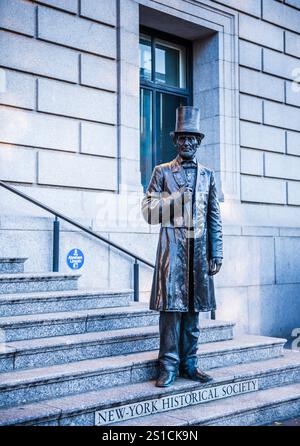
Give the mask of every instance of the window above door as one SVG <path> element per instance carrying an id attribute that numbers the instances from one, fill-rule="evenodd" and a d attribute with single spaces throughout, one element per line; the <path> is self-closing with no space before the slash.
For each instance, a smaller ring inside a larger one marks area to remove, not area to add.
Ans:
<path id="1" fill-rule="evenodd" d="M 192 69 L 191 46 L 190 41 L 184 41 L 173 36 L 159 33 L 155 31 L 143 28 L 140 34 L 140 166 L 143 186 L 145 191 L 150 179 L 152 171 L 155 165 L 172 160 L 177 155 L 169 133 L 174 130 L 176 115 L 176 108 L 181 105 L 191 105 L 192 85 L 191 73 Z"/>
<path id="2" fill-rule="evenodd" d="M 140 41 L 140 77 L 143 82 L 153 82 L 165 86 L 187 90 L 187 52 L 185 46 L 170 42 L 162 39 L 154 38 L 150 35 L 145 34 L 141 34 Z"/>

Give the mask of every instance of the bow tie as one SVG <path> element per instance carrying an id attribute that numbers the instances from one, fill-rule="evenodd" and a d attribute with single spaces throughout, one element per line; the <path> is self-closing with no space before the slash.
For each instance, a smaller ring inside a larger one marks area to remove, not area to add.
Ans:
<path id="1" fill-rule="evenodd" d="M 183 160 L 181 163 L 183 167 L 192 167 L 197 168 L 197 163 L 195 161 L 191 160 Z"/>

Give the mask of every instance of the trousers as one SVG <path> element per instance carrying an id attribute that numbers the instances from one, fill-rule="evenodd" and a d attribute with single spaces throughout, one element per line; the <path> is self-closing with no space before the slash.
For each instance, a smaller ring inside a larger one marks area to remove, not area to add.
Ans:
<path id="1" fill-rule="evenodd" d="M 197 349 L 200 332 L 199 321 L 199 312 L 194 311 L 193 302 L 194 281 L 193 280 L 193 252 L 194 240 L 192 237 L 189 242 L 190 244 L 189 249 L 190 253 L 189 258 L 189 312 L 165 311 L 160 311 L 159 320 L 160 346 L 158 359 L 160 368 L 171 371 L 186 370 L 191 370 L 197 367 Z"/>
<path id="2" fill-rule="evenodd" d="M 199 329 L 199 312 L 194 312 L 190 311 L 186 312 L 169 312 L 161 311 L 159 319 L 160 342 L 160 346 L 158 359 L 160 368 L 171 371 L 186 370 L 191 370 L 197 367 L 197 347 L 200 330 Z"/>

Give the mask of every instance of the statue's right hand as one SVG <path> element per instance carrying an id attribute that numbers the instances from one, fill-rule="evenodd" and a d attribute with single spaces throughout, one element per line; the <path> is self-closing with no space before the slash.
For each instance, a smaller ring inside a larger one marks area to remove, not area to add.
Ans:
<path id="1" fill-rule="evenodd" d="M 188 188 L 186 186 L 182 186 L 179 190 L 172 194 L 174 201 L 175 204 L 184 203 L 184 204 L 188 202 L 192 199 L 192 191 Z"/>

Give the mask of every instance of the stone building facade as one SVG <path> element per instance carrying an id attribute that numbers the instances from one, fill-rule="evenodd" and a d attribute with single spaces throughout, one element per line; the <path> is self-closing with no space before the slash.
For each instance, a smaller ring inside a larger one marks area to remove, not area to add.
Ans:
<path id="1" fill-rule="evenodd" d="M 140 216 L 140 202 L 143 195 L 140 141 L 140 39 L 145 30 L 190 42 L 191 57 L 188 61 L 191 83 L 191 100 L 201 111 L 202 129 L 206 136 L 199 151 L 200 162 L 216 170 L 224 228 L 224 264 L 216 280 L 219 319 L 236 320 L 240 331 L 290 337 L 293 328 L 299 327 L 300 297 L 300 0 L 294 0 L 41 0 L 0 0 L 0 179 L 53 208 L 64 213 L 150 261 L 155 257 L 158 227 L 149 227 Z M 27 271 L 49 271 L 52 265 L 52 216 L 0 187 L 0 256 L 27 256 Z M 102 286 L 108 288 L 132 288 L 132 260 L 96 241 L 62 221 L 60 271 L 68 271 L 66 256 L 70 249 L 78 247 L 86 254 L 81 281 L 82 286 Z M 141 266 L 141 300 L 148 300 L 153 270 Z"/>

